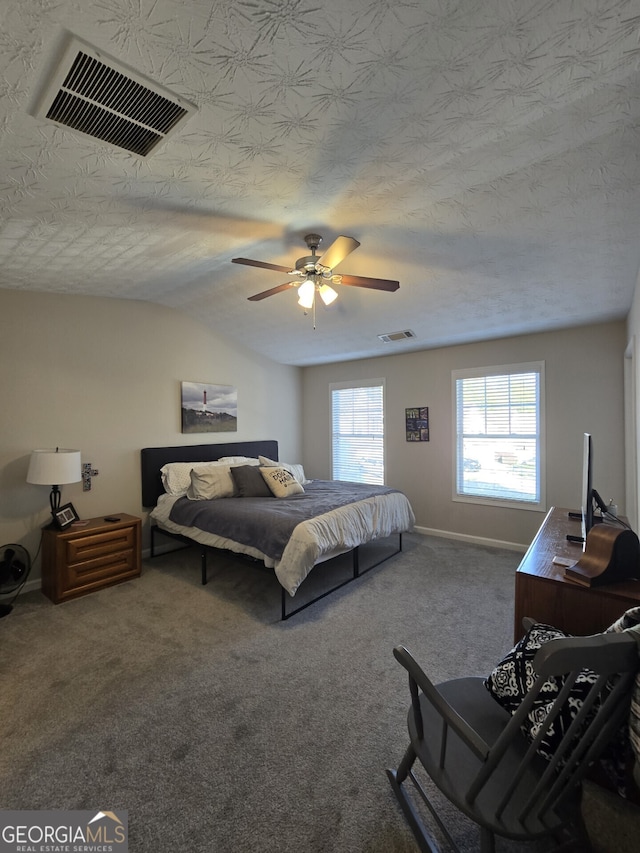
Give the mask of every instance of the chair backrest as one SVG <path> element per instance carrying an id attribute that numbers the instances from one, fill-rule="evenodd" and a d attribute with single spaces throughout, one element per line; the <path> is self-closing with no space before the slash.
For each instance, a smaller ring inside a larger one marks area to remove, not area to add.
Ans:
<path id="1" fill-rule="evenodd" d="M 525 822 L 531 814 L 542 820 L 546 811 L 557 807 L 572 794 L 592 763 L 599 758 L 628 719 L 631 690 L 638 664 L 638 648 L 634 639 L 625 633 L 553 639 L 543 645 L 535 654 L 533 665 L 537 678 L 501 734 L 491 748 L 467 795 L 470 803 L 476 798 L 517 739 L 521 744 L 523 731 L 528 730 L 531 742 L 513 776 L 513 781 L 496 806 L 496 817 L 500 816 L 511 802 L 519 783 L 532 778 L 529 769 L 534 762 L 540 763 L 540 753 L 548 760 L 544 772 L 533 774 L 537 781 L 523 800 L 520 792 L 518 800 L 518 817 Z"/>

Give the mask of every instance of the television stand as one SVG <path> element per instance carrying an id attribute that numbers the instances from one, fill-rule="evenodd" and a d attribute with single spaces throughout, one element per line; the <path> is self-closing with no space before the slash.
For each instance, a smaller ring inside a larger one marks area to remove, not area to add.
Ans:
<path id="1" fill-rule="evenodd" d="M 578 561 L 583 551 L 567 539 L 567 535 L 577 535 L 580 528 L 577 520 L 569 517 L 567 509 L 551 508 L 520 564 L 516 572 L 515 587 L 514 639 L 516 643 L 523 635 L 522 619 L 526 616 L 576 635 L 589 635 L 603 631 L 631 607 L 640 606 L 640 580 L 627 580 L 594 587 L 582 586 L 565 578 L 564 566 L 553 563 L 554 556 Z"/>

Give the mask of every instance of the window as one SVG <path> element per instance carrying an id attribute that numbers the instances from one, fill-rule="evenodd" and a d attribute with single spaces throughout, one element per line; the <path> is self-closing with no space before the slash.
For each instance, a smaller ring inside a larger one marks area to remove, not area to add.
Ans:
<path id="1" fill-rule="evenodd" d="M 453 371 L 454 421 L 456 426 L 455 445 L 455 481 L 454 500 L 503 505 L 506 501 L 516 508 L 545 509 L 543 453 L 544 449 L 543 409 L 544 391 L 544 363 L 536 362 L 531 364 Z"/>
<path id="2" fill-rule="evenodd" d="M 335 383 L 330 385 L 332 412 L 332 479 L 375 484 L 384 484 L 384 380 L 372 380 L 368 382 Z"/>

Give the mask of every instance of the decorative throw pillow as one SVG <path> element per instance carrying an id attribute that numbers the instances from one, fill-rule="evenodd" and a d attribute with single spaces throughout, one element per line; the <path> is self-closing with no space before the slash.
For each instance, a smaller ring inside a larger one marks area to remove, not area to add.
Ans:
<path id="1" fill-rule="evenodd" d="M 191 484 L 191 471 L 201 469 L 205 467 L 223 464 L 218 461 L 203 461 L 201 462 L 178 462 L 166 463 L 161 469 L 161 478 L 165 492 L 172 495 L 181 496 L 186 494 Z"/>
<path id="2" fill-rule="evenodd" d="M 635 678 L 630 707 L 629 722 L 627 733 L 635 759 L 633 766 L 633 774 L 636 784 L 640 786 L 640 672 Z M 636 640 L 640 654 L 640 607 L 635 607 L 628 610 L 607 629 L 607 633 L 612 632 L 620 633 L 626 631 L 630 633 Z"/>
<path id="3" fill-rule="evenodd" d="M 533 665 L 533 660 L 539 648 L 549 640 L 571 636 L 560 630 L 544 624 L 534 624 L 519 642 L 496 667 L 485 681 L 485 685 L 495 700 L 511 714 L 515 712 L 537 678 Z M 591 685 L 597 680 L 596 674 L 585 669 L 577 678 L 571 692 L 571 699 L 555 719 L 539 745 L 538 752 L 548 759 L 552 756 L 573 719 L 577 714 Z M 561 676 L 552 676 L 545 683 L 522 728 L 523 734 L 531 740 L 535 738 L 544 723 L 553 703 L 563 686 L 565 679 Z"/>
<path id="4" fill-rule="evenodd" d="M 228 456 L 224 457 L 221 457 L 218 461 L 222 463 L 233 465 L 252 465 L 257 466 L 260 464 L 258 458 L 242 456 Z"/>
<path id="5" fill-rule="evenodd" d="M 263 456 L 258 456 L 260 465 L 267 467 L 281 467 L 293 475 L 293 477 L 302 485 L 312 482 L 306 478 L 302 464 L 296 463 L 282 463 L 275 461 Z"/>
<path id="6" fill-rule="evenodd" d="M 229 468 L 235 485 L 235 494 L 239 497 L 267 497 L 271 498 L 273 496 L 261 474 L 259 466 L 247 465 L 240 465 Z"/>
<path id="7" fill-rule="evenodd" d="M 289 497 L 293 495 L 304 493 L 304 488 L 289 471 L 282 467 L 260 467 L 259 470 L 266 484 L 274 496 L 280 498 Z"/>
<path id="8" fill-rule="evenodd" d="M 208 500 L 233 497 L 235 489 L 234 481 L 231 475 L 230 467 L 226 465 L 212 465 L 192 470 L 190 474 L 191 482 L 186 494 L 187 498 L 191 500 Z"/>
<path id="9" fill-rule="evenodd" d="M 620 633 L 626 630 L 633 629 L 637 629 L 640 625 L 640 606 L 629 609 L 607 629 L 607 633 L 615 632 Z"/>

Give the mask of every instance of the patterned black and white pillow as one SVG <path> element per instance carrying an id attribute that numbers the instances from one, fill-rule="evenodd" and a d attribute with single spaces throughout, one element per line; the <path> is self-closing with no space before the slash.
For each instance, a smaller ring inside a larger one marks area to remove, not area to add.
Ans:
<path id="1" fill-rule="evenodd" d="M 539 648 L 550 640 L 570 636 L 562 631 L 547 625 L 536 623 L 494 669 L 485 681 L 485 685 L 495 700 L 511 714 L 515 712 L 537 678 L 533 665 L 533 660 Z M 538 752 L 548 759 L 552 756 L 574 718 L 577 714 L 591 685 L 597 680 L 596 674 L 584 669 L 579 675 L 571 691 L 569 701 L 553 722 L 539 744 Z M 564 678 L 560 676 L 547 679 L 523 726 L 523 732 L 531 741 L 536 737 L 545 721 L 552 705 L 564 684 Z"/>

